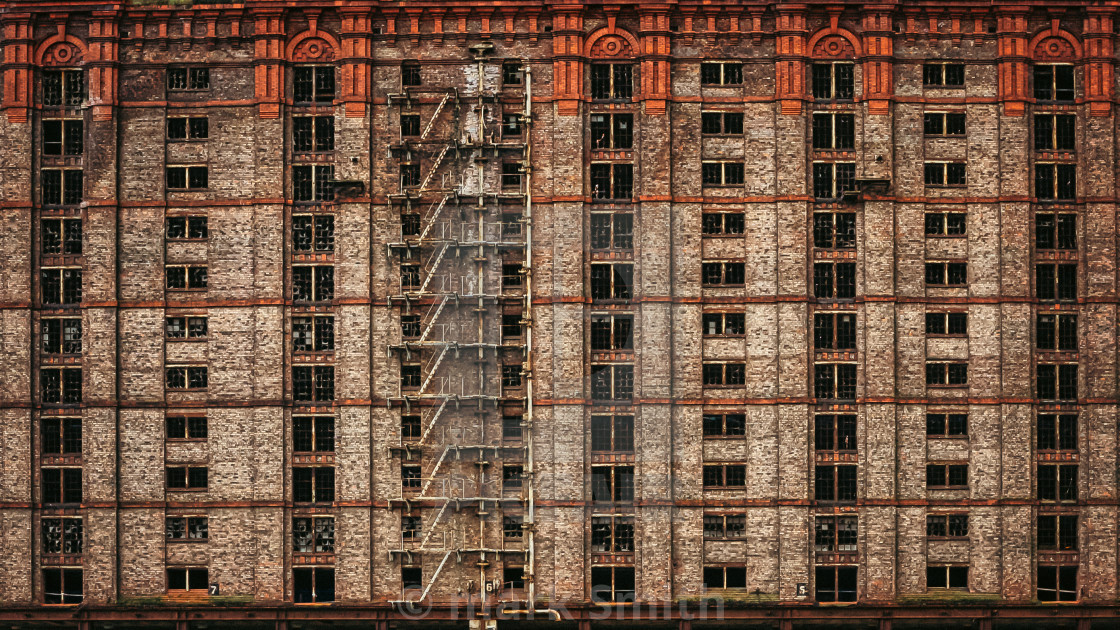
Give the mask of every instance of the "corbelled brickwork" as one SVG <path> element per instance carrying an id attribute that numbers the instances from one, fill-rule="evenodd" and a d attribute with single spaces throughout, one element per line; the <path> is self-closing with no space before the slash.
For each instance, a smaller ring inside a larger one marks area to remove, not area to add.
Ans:
<path id="1" fill-rule="evenodd" d="M 1120 615 L 1118 552 L 1116 42 L 1117 5 L 1085 2 L 782 2 L 548 4 L 225 1 L 218 4 L 0 0 L 0 512 L 0 623 L 237 624 L 451 622 L 509 617 L 597 624 L 632 618 L 688 626 L 731 619 L 789 628 L 815 622 L 1012 625 L 1045 619 L 1087 630 Z"/>

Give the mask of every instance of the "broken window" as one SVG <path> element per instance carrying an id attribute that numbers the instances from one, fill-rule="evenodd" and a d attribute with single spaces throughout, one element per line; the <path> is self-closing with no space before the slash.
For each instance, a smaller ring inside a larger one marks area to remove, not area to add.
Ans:
<path id="1" fill-rule="evenodd" d="M 293 603 L 318 603 L 333 602 L 335 598 L 335 569 L 324 567 L 292 568 L 293 598 Z"/>
<path id="2" fill-rule="evenodd" d="M 932 463 L 926 465 L 926 482 L 927 488 L 966 488 L 968 484 L 968 464 L 950 464 Z"/>
<path id="3" fill-rule="evenodd" d="M 851 100 L 854 95 L 854 64 L 849 62 L 813 62 L 812 67 L 812 88 L 814 100 Z"/>
<path id="4" fill-rule="evenodd" d="M 318 352 L 334 350 L 334 317 L 330 315 L 323 316 L 292 317 L 292 336 L 294 352 Z"/>
<path id="5" fill-rule="evenodd" d="M 335 448 L 335 418 L 331 416 L 293 416 L 292 420 L 293 432 L 293 440 L 292 444 L 293 452 L 333 452 Z"/>
<path id="6" fill-rule="evenodd" d="M 417 389 L 422 385 L 421 370 L 420 364 L 405 364 L 401 366 L 401 375 L 400 384 L 402 390 L 411 389 Z"/>
<path id="7" fill-rule="evenodd" d="M 943 86 L 950 87 L 963 86 L 965 79 L 965 69 L 964 64 L 954 63 L 925 63 L 923 66 L 923 86 Z"/>
<path id="8" fill-rule="evenodd" d="M 292 167 L 292 185 L 294 201 L 309 203 L 328 202 L 334 200 L 334 167 L 330 165 L 297 165 Z"/>
<path id="9" fill-rule="evenodd" d="M 851 502 L 857 500 L 857 465 L 816 465 L 814 479 L 814 496 L 817 501 L 834 502 Z"/>
<path id="10" fill-rule="evenodd" d="M 616 249 L 627 250 L 633 248 L 633 213 L 601 213 L 597 212 L 590 215 L 590 245 L 592 249 Z"/>
<path id="11" fill-rule="evenodd" d="M 1074 84 L 1074 69 L 1072 65 L 1047 64 L 1036 64 L 1033 69 L 1033 77 L 1034 81 L 1033 94 L 1036 100 L 1045 101 L 1070 102 L 1074 100 L 1075 93 Z"/>
<path id="12" fill-rule="evenodd" d="M 503 113 L 502 118 L 502 128 L 501 133 L 503 138 L 513 138 L 522 136 L 524 125 L 524 121 L 521 114 L 517 113 Z"/>
<path id="13" fill-rule="evenodd" d="M 702 285 L 707 286 L 742 286 L 745 282 L 745 262 L 703 262 L 701 267 L 702 275 Z"/>
<path id="14" fill-rule="evenodd" d="M 1078 393 L 1078 364 L 1037 364 L 1036 369 L 1036 397 L 1041 400 L 1076 400 Z"/>
<path id="15" fill-rule="evenodd" d="M 506 364 L 501 366 L 501 383 L 503 390 L 512 389 L 517 389 L 521 387 L 523 383 L 522 374 L 523 376 L 523 369 L 522 364 L 518 363 Z"/>
<path id="16" fill-rule="evenodd" d="M 189 317 L 167 317 L 165 321 L 166 336 L 169 340 L 178 339 L 205 339 L 208 335 L 208 321 L 206 316 L 191 316 Z"/>
<path id="17" fill-rule="evenodd" d="M 402 541 L 409 542 L 417 542 L 421 540 L 423 535 L 421 516 L 415 516 L 405 515 L 401 517 L 401 529 Z"/>
<path id="18" fill-rule="evenodd" d="M 597 401 L 622 400 L 631 400 L 633 396 L 634 378 L 632 365 L 620 364 L 592 364 L 591 369 L 591 399 Z"/>
<path id="19" fill-rule="evenodd" d="M 192 591 L 190 590 L 208 592 L 209 585 L 208 569 L 204 568 L 167 568 L 167 585 L 168 591 L 179 590 Z"/>
<path id="20" fill-rule="evenodd" d="M 1078 547 L 1078 516 L 1074 514 L 1067 514 L 1057 515 L 1052 514 L 1048 515 L 1039 515 L 1037 523 L 1037 545 L 1038 549 L 1061 551 L 1076 551 Z"/>
<path id="21" fill-rule="evenodd" d="M 82 354 L 82 320 L 78 318 L 43 318 L 41 322 L 42 352 L 46 354 Z"/>
<path id="22" fill-rule="evenodd" d="M 209 130 L 208 117 L 169 117 L 167 120 L 167 138 L 170 140 L 192 140 L 207 139 Z"/>
<path id="23" fill-rule="evenodd" d="M 948 436 L 966 436 L 968 433 L 968 415 L 965 413 L 926 413 L 926 434 L 931 437 Z"/>
<path id="24" fill-rule="evenodd" d="M 208 285 L 208 267 L 200 265 L 175 265 L 165 267 L 166 289 L 171 290 L 199 290 L 206 289 Z"/>
<path id="25" fill-rule="evenodd" d="M 601 502 L 631 503 L 634 499 L 634 472 L 632 466 L 592 466 L 591 491 L 592 501 Z"/>
<path id="26" fill-rule="evenodd" d="M 172 216 L 167 218 L 167 229 L 166 236 L 167 240 L 200 240 L 208 238 L 208 216 Z"/>
<path id="27" fill-rule="evenodd" d="M 208 424 L 206 415 L 192 415 L 188 416 L 180 415 L 168 415 L 166 421 L 166 436 L 168 440 L 185 439 L 191 439 L 196 440 L 208 438 Z"/>
<path id="28" fill-rule="evenodd" d="M 168 466 L 166 469 L 166 487 L 170 490 L 206 490 L 208 487 L 208 468 L 199 466 Z"/>
<path id="29" fill-rule="evenodd" d="M 1076 197 L 1076 164 L 1035 164 L 1035 197 L 1041 201 L 1074 201 Z"/>
<path id="30" fill-rule="evenodd" d="M 166 376 L 167 388 L 171 390 L 202 390 L 207 388 L 208 384 L 207 366 L 181 366 L 179 367 L 168 367 L 166 370 Z"/>
<path id="31" fill-rule="evenodd" d="M 55 255 L 60 254 L 73 255 L 82 254 L 82 219 L 42 219 L 41 224 L 41 250 L 44 255 Z"/>
<path id="32" fill-rule="evenodd" d="M 74 156 L 83 154 L 83 120 L 68 120 L 48 119 L 42 121 L 42 153 L 46 156 Z"/>
<path id="33" fill-rule="evenodd" d="M 737 235 L 745 233 L 745 214 L 741 212 L 705 212 L 702 216 L 702 233 L 706 235 L 732 234 Z"/>
<path id="34" fill-rule="evenodd" d="M 621 63 L 616 64 L 600 63 L 594 63 L 590 65 L 591 79 L 591 98 L 598 100 L 630 100 L 633 95 L 633 65 Z"/>
<path id="35" fill-rule="evenodd" d="M 830 364 L 816 363 L 814 367 L 814 394 L 817 399 L 828 400 L 854 400 L 856 396 L 857 374 L 857 365 L 853 363 Z"/>
<path id="36" fill-rule="evenodd" d="M 736 386 L 745 384 L 745 363 L 706 362 L 702 364 L 702 381 L 705 386 Z"/>
<path id="37" fill-rule="evenodd" d="M 741 336 L 745 334 L 745 314 L 738 313 L 707 312 L 702 314 L 702 331 L 704 336 Z"/>
<path id="38" fill-rule="evenodd" d="M 293 466 L 292 473 L 293 501 L 299 503 L 332 503 L 335 499 L 335 468 L 327 466 L 308 467 L 304 466 Z"/>
<path id="39" fill-rule="evenodd" d="M 703 514 L 703 535 L 705 539 L 737 539 L 745 537 L 746 525 L 746 514 L 724 514 Z"/>
<path id="40" fill-rule="evenodd" d="M 334 366 L 315 366 L 293 366 L 293 400 L 300 402 L 329 402 L 335 399 L 334 385 Z"/>
<path id="41" fill-rule="evenodd" d="M 513 516 L 503 516 L 503 538 L 507 540 L 520 540 L 524 538 L 523 517 L 519 515 Z"/>
<path id="42" fill-rule="evenodd" d="M 48 468 L 44 467 L 40 469 L 41 493 L 41 501 L 46 504 L 69 503 L 77 504 L 82 502 L 82 468 Z"/>
<path id="43" fill-rule="evenodd" d="M 419 214 L 413 213 L 401 213 L 401 229 L 402 237 L 413 236 L 418 236 L 421 232 L 421 218 Z"/>
<path id="44" fill-rule="evenodd" d="M 43 580 L 43 604 L 80 604 L 83 600 L 83 570 L 79 568 L 47 568 L 42 570 Z"/>
<path id="45" fill-rule="evenodd" d="M 745 465 L 703 465 L 702 476 L 703 487 L 708 488 L 718 488 L 741 487 L 745 486 L 746 480 L 746 469 Z"/>
<path id="46" fill-rule="evenodd" d="M 814 442 L 816 451 L 855 451 L 857 447 L 856 437 L 857 425 L 857 417 L 853 415 L 839 415 L 823 414 L 815 416 L 815 437 Z"/>
<path id="47" fill-rule="evenodd" d="M 968 514 L 941 514 L 933 515 L 927 515 L 927 536 L 934 538 L 968 538 Z"/>
<path id="48" fill-rule="evenodd" d="M 630 415 L 591 415 L 591 452 L 632 452 L 634 447 L 634 418 Z"/>
<path id="49" fill-rule="evenodd" d="M 742 112 L 728 112 L 706 111 L 701 113 L 701 132 L 705 135 L 741 135 L 744 130 L 744 116 Z"/>
<path id="50" fill-rule="evenodd" d="M 46 454 L 80 454 L 82 450 L 82 417 L 64 417 L 44 415 L 40 417 L 41 433 L 41 453 Z"/>
<path id="51" fill-rule="evenodd" d="M 522 415 L 503 415 L 502 422 L 502 436 L 503 440 L 513 442 L 522 440 L 523 435 L 523 422 L 524 420 Z"/>
<path id="52" fill-rule="evenodd" d="M 1046 249 L 1077 250 L 1077 213 L 1049 213 L 1041 212 L 1035 214 L 1035 243 L 1036 249 Z"/>
<path id="53" fill-rule="evenodd" d="M 634 521 L 632 517 L 611 517 L 592 517 L 591 545 L 593 551 L 603 553 L 625 553 L 634 551 Z"/>
<path id="54" fill-rule="evenodd" d="M 210 88 L 210 83 L 209 68 L 203 67 L 178 67 L 176 68 L 168 68 L 167 73 L 167 89 L 170 91 L 189 91 L 206 90 Z"/>
<path id="55" fill-rule="evenodd" d="M 1078 351 L 1077 314 L 1038 313 L 1036 319 L 1036 346 L 1039 350 Z"/>
<path id="56" fill-rule="evenodd" d="M 591 163 L 589 171 L 590 177 L 591 195 L 594 200 L 630 201 L 633 196 L 633 165 L 622 163 Z"/>
<path id="57" fill-rule="evenodd" d="M 1038 114 L 1034 116 L 1034 129 L 1035 149 L 1042 151 L 1046 150 L 1073 151 L 1076 147 L 1076 116 L 1072 115 Z"/>
<path id="58" fill-rule="evenodd" d="M 967 336 L 967 329 L 968 314 L 964 312 L 927 312 L 925 316 L 925 330 L 927 335 L 934 336 Z"/>
<path id="59" fill-rule="evenodd" d="M 1078 497 L 1078 464 L 1053 465 L 1049 464 L 1039 464 L 1037 470 L 1038 499 L 1044 501 L 1075 502 Z"/>
<path id="60" fill-rule="evenodd" d="M 421 183 L 420 170 L 420 164 L 400 164 L 400 184 L 402 189 L 419 187 Z"/>
<path id="61" fill-rule="evenodd" d="M 86 100 L 86 84 L 83 70 L 42 70 L 42 105 L 49 107 L 67 106 L 72 107 L 79 106 Z"/>
<path id="62" fill-rule="evenodd" d="M 167 517 L 165 524 L 166 538 L 169 540 L 204 540 L 208 539 L 208 518 L 204 516 L 198 517 Z"/>
<path id="63" fill-rule="evenodd" d="M 924 166 L 924 183 L 928 186 L 966 186 L 966 163 L 928 162 Z"/>
<path id="64" fill-rule="evenodd" d="M 1038 414 L 1037 441 L 1037 451 L 1051 451 L 1055 450 L 1074 451 L 1079 450 L 1078 439 L 1078 416 L 1074 414 Z"/>
<path id="65" fill-rule="evenodd" d="M 400 133 L 402 137 L 421 136 L 421 119 L 419 114 L 408 114 L 402 113 L 399 118 L 400 126 Z"/>
<path id="66" fill-rule="evenodd" d="M 745 415 L 737 413 L 720 414 L 718 413 L 705 413 L 702 417 L 703 436 L 707 437 L 728 436 L 741 436 L 745 435 Z"/>
<path id="67" fill-rule="evenodd" d="M 293 130 L 293 153 L 325 152 L 333 151 L 335 142 L 334 121 L 334 116 L 296 116 L 292 118 Z"/>
<path id="68" fill-rule="evenodd" d="M 741 85 L 743 82 L 743 64 L 740 62 L 703 62 L 700 67 L 701 85 L 708 86 L 733 85 Z"/>
<path id="69" fill-rule="evenodd" d="M 502 164 L 501 183 L 502 188 L 508 190 L 520 190 L 522 181 L 522 170 L 520 162 L 507 162 Z"/>
<path id="70" fill-rule="evenodd" d="M 49 518 L 43 517 L 41 521 L 42 543 L 42 554 L 81 554 L 83 550 L 83 524 L 81 518 Z"/>
<path id="71" fill-rule="evenodd" d="M 813 167 L 813 185 L 814 197 L 818 200 L 833 200 L 841 198 L 846 191 L 856 190 L 855 176 L 856 172 L 855 163 L 837 162 L 814 162 Z"/>
<path id="72" fill-rule="evenodd" d="M 703 566 L 703 586 L 705 590 L 730 589 L 734 588 L 741 589 L 746 588 L 746 568 L 741 566 L 732 567 L 716 566 Z"/>
<path id="73" fill-rule="evenodd" d="M 419 63 L 414 61 L 406 61 L 401 64 L 401 83 L 403 87 L 414 86 L 418 86 L 422 85 L 421 72 L 421 68 Z"/>
<path id="74" fill-rule="evenodd" d="M 927 589 L 968 589 L 968 579 L 969 567 L 957 565 L 936 565 L 927 567 L 926 573 L 927 577 Z"/>
<path id="75" fill-rule="evenodd" d="M 968 282 L 967 262 L 940 262 L 927 262 L 925 265 L 925 277 L 927 286 L 966 286 Z"/>
<path id="76" fill-rule="evenodd" d="M 959 362 L 955 363 L 943 362 L 927 362 L 926 367 L 926 380 L 927 386 L 963 386 L 968 384 L 968 364 Z"/>
<path id="77" fill-rule="evenodd" d="M 628 300 L 632 298 L 633 275 L 633 265 L 626 263 L 592 263 L 590 267 L 590 291 L 592 300 Z"/>
<path id="78" fill-rule="evenodd" d="M 706 186 L 734 186 L 741 185 L 745 182 L 744 173 L 744 164 L 741 162 L 724 162 L 706 161 L 701 164 L 702 184 Z"/>
<path id="79" fill-rule="evenodd" d="M 966 115 L 962 113 L 928 112 L 923 115 L 923 122 L 924 134 L 927 136 L 963 136 L 966 132 Z"/>
<path id="80" fill-rule="evenodd" d="M 1037 576 L 1037 599 L 1044 602 L 1057 601 L 1068 601 L 1072 602 L 1078 600 L 1078 565 L 1061 566 L 1039 565 Z"/>
<path id="81" fill-rule="evenodd" d="M 840 150 L 849 150 L 854 149 L 855 141 L 855 114 L 814 113 L 812 121 L 813 149 Z"/>
<path id="82" fill-rule="evenodd" d="M 422 486 L 421 466 L 417 466 L 401 465 L 401 472 L 402 487 L 407 490 L 420 490 Z"/>
<path id="83" fill-rule="evenodd" d="M 335 540 L 335 522 L 333 517 L 294 517 L 292 525 L 293 539 L 293 553 L 333 553 Z"/>
<path id="84" fill-rule="evenodd" d="M 814 216 L 814 224 L 813 231 L 815 247 L 825 249 L 850 249 L 856 247 L 856 214 L 849 212 L 816 212 Z"/>
<path id="85" fill-rule="evenodd" d="M 596 603 L 609 602 L 633 602 L 635 597 L 635 569 L 631 566 L 591 566 L 591 600 Z"/>
<path id="86" fill-rule="evenodd" d="M 815 521 L 814 548 L 816 552 L 857 552 L 858 540 L 858 518 L 853 516 L 818 516 Z"/>
<path id="87" fill-rule="evenodd" d="M 331 66 L 295 66 L 294 71 L 294 102 L 301 103 L 332 104 L 336 93 L 335 67 Z"/>
<path id="88" fill-rule="evenodd" d="M 815 597 L 818 602 L 853 602 L 857 600 L 858 576 L 858 567 L 852 566 L 817 566 L 814 573 L 815 581 Z"/>
<path id="89" fill-rule="evenodd" d="M 502 490 L 516 490 L 521 488 L 523 484 L 523 466 L 519 465 L 503 465 L 502 470 Z"/>
<path id="90" fill-rule="evenodd" d="M 633 315 L 616 315 L 599 314 L 591 316 L 591 328 L 590 332 L 591 344 L 591 350 L 598 351 L 628 350 L 633 349 Z"/>
<path id="91" fill-rule="evenodd" d="M 326 302 L 334 299 L 334 267 L 330 265 L 292 265 L 292 285 L 293 301 L 306 302 Z"/>
<path id="92" fill-rule="evenodd" d="M 594 113 L 590 115 L 590 132 L 591 144 L 594 149 L 631 149 L 633 144 L 634 123 L 632 114 L 616 114 Z"/>
<path id="93" fill-rule="evenodd" d="M 925 234 L 928 236 L 960 236 L 966 234 L 967 222 L 967 214 L 962 212 L 927 212 L 925 215 Z"/>
<path id="94" fill-rule="evenodd" d="M 46 206 L 77 205 L 82 202 L 83 192 L 83 171 L 79 169 L 42 169 L 40 173 L 41 189 L 41 203 Z"/>
<path id="95" fill-rule="evenodd" d="M 73 405 L 82 403 L 82 381 L 81 368 L 41 368 L 40 373 L 40 381 L 41 403 L 46 404 L 52 404 Z"/>
<path id="96" fill-rule="evenodd" d="M 820 350 L 856 350 L 856 315 L 849 313 L 816 313 L 814 317 L 814 331 L 815 349 Z"/>
<path id="97" fill-rule="evenodd" d="M 1054 301 L 1052 300 L 1067 301 L 1077 300 L 1077 263 L 1054 264 L 1050 263 L 1036 264 L 1036 297 L 1041 300 Z"/>
<path id="98" fill-rule="evenodd" d="M 202 190 L 208 188 L 208 168 L 205 166 L 171 166 L 166 169 L 166 187 L 171 190 Z"/>
<path id="99" fill-rule="evenodd" d="M 421 417 L 414 415 L 402 415 L 400 421 L 400 427 L 401 439 L 405 441 L 410 441 L 419 440 L 422 436 L 422 432 Z"/>

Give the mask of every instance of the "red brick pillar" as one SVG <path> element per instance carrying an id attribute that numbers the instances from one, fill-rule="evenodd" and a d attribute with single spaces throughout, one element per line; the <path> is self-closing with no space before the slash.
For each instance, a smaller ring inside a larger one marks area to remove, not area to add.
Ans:
<path id="1" fill-rule="evenodd" d="M 807 8 L 803 5 L 778 6 L 777 27 L 776 96 L 781 106 L 781 113 L 785 115 L 801 115 L 801 103 L 806 97 L 806 37 L 807 33 L 806 18 Z"/>
<path id="2" fill-rule="evenodd" d="M 5 110 L 9 123 L 27 123 L 31 97 L 31 38 L 30 15 L 21 13 L 5 16 L 2 28 L 3 37 L 4 87 L 1 107 Z"/>
<path id="3" fill-rule="evenodd" d="M 1114 48 L 1112 37 L 1114 18 L 1112 9 L 1103 7 L 1089 7 L 1084 23 L 1084 68 L 1085 98 L 1089 105 L 1089 115 L 1096 117 L 1106 117 L 1111 115 L 1111 101 L 1114 89 Z"/>
<path id="4" fill-rule="evenodd" d="M 559 115 L 564 116 L 578 115 L 579 111 L 579 103 L 583 95 L 582 83 L 583 73 L 582 50 L 583 37 L 582 30 L 582 14 L 580 5 L 559 6 L 553 16 L 553 53 L 554 57 L 553 88 Z"/>
<path id="5" fill-rule="evenodd" d="M 285 43 L 284 34 L 284 23 L 282 11 L 276 10 L 254 12 L 255 24 L 254 42 L 255 72 L 255 97 L 258 104 L 258 113 L 260 118 L 279 118 L 280 106 L 284 99 L 283 68 L 283 60 Z"/>
<path id="6" fill-rule="evenodd" d="M 654 10 L 640 9 L 641 96 L 645 102 L 645 114 L 665 115 L 670 91 L 669 55 L 670 51 L 669 26 L 668 12 L 662 7 Z"/>
<path id="7" fill-rule="evenodd" d="M 865 8 L 863 16 L 863 50 L 864 54 L 863 73 L 863 94 L 868 103 L 868 115 L 887 115 L 890 110 L 890 102 L 893 92 L 892 75 L 893 71 L 892 60 L 893 53 L 892 20 L 889 7 L 870 5 Z"/>
<path id="8" fill-rule="evenodd" d="M 1014 7 L 1001 10 L 997 15 L 997 34 L 999 45 L 999 97 L 1004 109 L 1003 114 L 1009 116 L 1021 116 L 1025 114 L 1026 103 L 1029 96 L 1028 87 L 1029 83 L 1028 78 L 1029 66 L 1028 62 L 1027 13 L 1025 8 Z"/>
<path id="9" fill-rule="evenodd" d="M 369 67 L 368 60 L 372 57 L 371 36 L 371 18 L 369 12 L 363 9 L 343 9 L 341 31 L 341 94 L 346 118 L 360 118 L 365 116 L 366 104 L 369 99 Z"/>

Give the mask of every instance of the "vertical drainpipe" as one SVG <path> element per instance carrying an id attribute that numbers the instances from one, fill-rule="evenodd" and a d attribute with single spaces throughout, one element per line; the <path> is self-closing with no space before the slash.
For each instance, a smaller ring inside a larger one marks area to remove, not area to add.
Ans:
<path id="1" fill-rule="evenodd" d="M 531 616 L 536 609 L 535 572 L 535 482 L 533 450 L 533 399 L 534 393 L 532 303 L 532 196 L 531 139 L 532 119 L 531 110 L 532 88 L 532 74 L 531 67 L 527 62 L 524 67 L 525 77 L 525 108 L 522 116 L 525 138 L 524 160 L 525 182 L 525 288 L 523 320 L 527 321 L 526 330 L 526 354 L 525 361 L 526 383 L 526 470 L 528 478 L 527 508 L 528 512 L 527 532 L 528 552 L 528 608 Z"/>

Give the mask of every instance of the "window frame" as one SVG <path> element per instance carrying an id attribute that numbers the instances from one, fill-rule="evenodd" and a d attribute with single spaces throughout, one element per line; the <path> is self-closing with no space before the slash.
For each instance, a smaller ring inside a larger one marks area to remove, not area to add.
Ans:
<path id="1" fill-rule="evenodd" d="M 923 88 L 961 88 L 965 87 L 966 78 L 965 73 L 965 64 L 961 63 L 947 62 L 928 61 L 923 63 Z M 953 74 L 956 75 L 956 68 L 959 68 L 960 74 L 960 82 L 949 82 L 950 75 L 949 70 L 950 66 L 954 68 Z M 933 69 L 937 69 L 935 81 L 932 71 Z"/>
<path id="2" fill-rule="evenodd" d="M 299 64 L 292 66 L 292 104 L 299 106 L 326 106 L 333 105 L 339 94 L 339 85 L 337 67 L 331 64 Z M 329 71 L 330 93 L 326 92 L 325 86 L 321 86 L 325 79 L 326 71 Z M 311 89 L 310 93 L 301 91 L 300 84 L 309 82 Z M 310 71 L 310 77 L 303 77 L 299 76 Z M 319 90 L 323 90 L 322 95 Z M 305 96 L 309 98 L 300 98 Z"/>
<path id="3" fill-rule="evenodd" d="M 745 121 L 744 112 L 740 111 L 706 110 L 701 112 L 701 135 L 711 137 L 731 137 L 743 135 L 745 128 Z M 719 131 L 713 131 L 712 127 L 718 127 Z"/>
<path id="4" fill-rule="evenodd" d="M 815 400 L 856 400 L 859 393 L 859 376 L 858 363 L 850 362 L 814 362 L 813 381 L 813 392 Z M 831 397 L 823 394 L 832 393 Z"/>
<path id="5" fill-rule="evenodd" d="M 167 464 L 165 468 L 165 492 L 204 492 L 209 490 L 209 470 L 207 464 Z M 180 473 L 181 475 L 181 486 L 180 483 Z"/>
<path id="6" fill-rule="evenodd" d="M 209 139 L 209 125 L 208 116 L 182 115 L 168 115 L 165 123 L 166 139 L 170 142 L 195 142 Z M 184 121 L 183 125 L 182 136 L 177 133 L 172 134 L 172 121 Z M 203 121 L 204 124 L 196 124 L 196 121 Z"/>
<path id="7" fill-rule="evenodd" d="M 292 366 L 292 402 L 299 404 L 327 403 L 336 401 L 336 394 L 337 382 L 333 365 L 307 364 L 297 364 Z"/>
<path id="8" fill-rule="evenodd" d="M 293 315 L 291 319 L 292 335 L 292 354 L 308 354 L 334 351 L 336 338 L 335 331 L 335 318 L 333 314 L 327 314 L 308 313 L 301 315 Z M 301 329 L 298 333 L 297 326 Z"/>
<path id="9" fill-rule="evenodd" d="M 620 62 L 592 62 L 587 64 L 589 75 L 588 84 L 592 101 L 601 101 L 632 102 L 635 97 L 638 71 L 637 64 L 630 62 Z M 602 79 L 595 76 L 599 68 L 607 68 L 606 74 L 607 88 L 606 95 L 600 90 Z M 624 89 L 616 84 L 621 80 L 626 80 L 629 85 Z M 624 66 L 627 71 L 619 72 Z M 620 74 L 630 76 L 621 78 Z"/>
<path id="10" fill-rule="evenodd" d="M 179 164 L 166 166 L 165 187 L 168 192 L 197 192 L 210 190 L 209 183 L 208 166 L 203 164 Z M 182 186 L 173 185 L 173 175 L 182 170 Z M 200 177 L 204 185 L 197 185 Z"/>
<path id="11" fill-rule="evenodd" d="M 854 70 L 856 65 L 853 61 L 840 60 L 836 61 L 814 60 L 809 64 L 810 77 L 809 86 L 811 95 L 814 101 L 821 102 L 849 102 L 854 100 L 856 83 Z M 829 87 L 825 96 L 818 92 L 818 73 L 817 68 L 823 68 L 828 67 L 828 77 Z M 839 85 L 842 81 L 838 78 L 837 67 L 846 67 L 850 70 L 848 75 L 841 80 L 847 84 L 850 80 L 850 85 Z"/>
<path id="12" fill-rule="evenodd" d="M 313 205 L 335 202 L 334 177 L 335 173 L 333 164 L 305 163 L 291 164 L 291 177 L 292 203 L 299 205 Z"/>
<path id="13" fill-rule="evenodd" d="M 589 347 L 591 352 L 609 352 L 630 351 L 634 350 L 634 341 L 635 333 L 634 322 L 635 318 L 633 313 L 602 312 L 604 313 L 591 313 L 589 317 Z M 606 326 L 601 325 L 605 322 Z"/>
<path id="14" fill-rule="evenodd" d="M 592 363 L 589 371 L 591 399 L 593 403 L 615 401 L 632 401 L 635 392 L 634 365 L 627 363 Z M 602 389 L 603 384 L 596 380 L 596 374 L 606 374 L 606 377 L 599 377 L 600 381 L 606 380 L 606 390 Z M 597 392 L 605 392 L 607 396 L 598 395 Z"/>
<path id="15" fill-rule="evenodd" d="M 80 68 L 42 68 L 39 73 L 39 103 L 45 108 L 56 108 L 79 107 L 88 100 L 88 87 L 84 70 Z M 57 100 L 53 98 L 48 99 L 48 78 L 52 83 L 57 74 L 58 96 Z"/>
<path id="16" fill-rule="evenodd" d="M 82 156 L 84 153 L 85 127 L 83 118 L 76 118 L 50 117 L 41 119 L 40 124 L 40 148 L 42 156 L 60 158 L 65 157 Z M 51 135 L 56 135 L 59 140 L 48 142 L 48 125 L 53 126 L 57 123 L 57 133 Z M 78 128 L 75 132 L 74 128 L 75 124 Z M 53 150 L 57 144 L 57 151 Z"/>
<path id="17" fill-rule="evenodd" d="M 959 138 L 967 136 L 967 113 L 958 111 L 925 111 L 923 115 L 923 136 L 935 138 Z"/>
<path id="18" fill-rule="evenodd" d="M 970 488 L 971 480 L 969 474 L 969 462 L 927 462 L 926 467 L 925 486 L 927 490 L 962 490 Z M 953 483 L 960 480 L 963 471 L 964 483 Z"/>
<path id="19" fill-rule="evenodd" d="M 334 516 L 325 516 L 297 514 L 292 516 L 292 546 L 293 554 L 335 554 L 337 535 L 337 523 Z M 307 528 L 299 531 L 297 525 Z M 303 533 L 303 538 L 296 538 Z"/>
<path id="20" fill-rule="evenodd" d="M 969 439 L 969 416 L 967 411 L 943 410 L 929 410 L 926 414 L 926 438 L 954 438 Z"/>
<path id="21" fill-rule="evenodd" d="M 292 303 L 331 303 L 335 298 L 334 264 L 291 264 L 292 284 Z M 306 281 L 308 292 L 301 289 L 298 296 L 296 290 L 297 281 L 301 284 Z M 301 275 L 309 275 L 307 279 L 301 278 L 297 279 L 297 271 Z M 329 273 L 318 271 L 321 269 L 330 269 Z"/>
<path id="22" fill-rule="evenodd" d="M 959 162 L 935 160 L 923 162 L 923 178 L 924 186 L 928 188 L 964 189 L 969 186 L 967 171 L 967 162 Z"/>
<path id="23" fill-rule="evenodd" d="M 334 566 L 305 566 L 301 567 L 292 567 L 292 573 L 293 589 L 292 594 L 293 604 L 314 604 L 334 602 L 336 598 L 335 586 L 336 578 Z M 307 592 L 301 588 L 297 590 L 296 585 L 305 580 L 296 576 L 298 575 L 309 576 L 311 587 L 309 600 L 300 596 Z M 330 583 L 328 588 L 323 586 L 328 579 Z"/>
<path id="24" fill-rule="evenodd" d="M 195 65 L 171 65 L 167 67 L 165 84 L 167 92 L 199 92 L 211 90 L 210 67 Z M 182 87 L 179 87 L 177 78 L 173 81 L 172 72 L 178 73 L 182 71 L 183 75 Z"/>
<path id="25" fill-rule="evenodd" d="M 310 505 L 334 505 L 338 500 L 337 495 L 338 479 L 336 467 L 332 465 L 292 465 L 292 472 L 292 500 L 293 504 Z"/>
<path id="26" fill-rule="evenodd" d="M 83 319 L 78 317 L 41 316 L 40 321 L 40 350 L 42 355 L 55 356 L 80 356 L 83 352 Z M 49 328 L 58 330 L 47 330 Z"/>
<path id="27" fill-rule="evenodd" d="M 851 151 L 855 150 L 856 131 L 855 116 L 852 112 L 842 112 L 814 111 L 810 122 L 812 134 L 812 149 L 816 151 Z M 840 120 L 844 121 L 847 132 L 841 132 Z M 825 125 L 817 123 L 827 119 L 827 131 L 824 130 Z M 825 137 L 818 137 L 819 132 Z"/>
<path id="28" fill-rule="evenodd" d="M 811 182 L 813 198 L 818 202 L 835 201 L 843 198 L 844 194 L 850 191 L 858 191 L 856 184 L 857 171 L 855 162 L 843 161 L 813 161 L 812 166 L 812 178 Z M 827 196 L 821 196 L 820 192 L 826 192 Z M 827 185 L 824 184 L 827 177 Z"/>
<path id="29" fill-rule="evenodd" d="M 725 187 L 740 187 L 745 185 L 745 163 L 737 160 L 701 160 L 701 186 L 714 188 Z M 718 181 L 713 180 L 712 173 L 718 171 Z"/>

